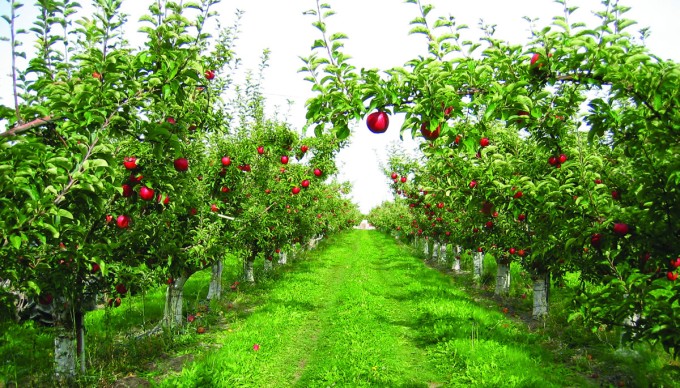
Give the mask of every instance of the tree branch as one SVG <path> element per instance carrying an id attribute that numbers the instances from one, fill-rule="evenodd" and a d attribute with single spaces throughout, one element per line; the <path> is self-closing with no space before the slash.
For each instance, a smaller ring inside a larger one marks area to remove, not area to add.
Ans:
<path id="1" fill-rule="evenodd" d="M 7 137 L 14 136 L 22 132 L 50 123 L 54 121 L 53 117 L 49 116 L 44 117 L 36 119 L 24 124 L 18 125 L 12 128 L 0 133 L 0 137 Z"/>

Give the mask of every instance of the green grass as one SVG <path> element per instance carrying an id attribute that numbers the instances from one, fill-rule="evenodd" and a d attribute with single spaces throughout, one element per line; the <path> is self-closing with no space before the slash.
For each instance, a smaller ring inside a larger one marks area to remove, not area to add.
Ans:
<path id="1" fill-rule="evenodd" d="M 543 326 L 531 323 L 531 280 L 521 268 L 513 263 L 510 297 L 494 298 L 495 260 L 487 254 L 481 285 L 474 285 L 471 276 L 471 256 L 463 254 L 461 275 L 430 267 L 418 252 L 381 233 L 370 231 L 350 231 L 321 242 L 319 248 L 270 273 L 258 272 L 256 285 L 242 284 L 235 293 L 227 286 L 241 275 L 240 259 L 229 255 L 225 261 L 224 282 L 227 287 L 223 301 L 204 304 L 210 277 L 208 269 L 192 276 L 185 286 L 185 313 L 202 313 L 196 321 L 174 331 L 140 339 L 134 337 L 154 327 L 161 318 L 165 286 L 125 298 L 120 308 L 95 310 L 86 315 L 88 372 L 78 380 L 78 386 L 109 386 L 125 376 L 136 376 L 163 387 L 316 387 L 325 386 L 436 387 L 445 386 L 522 387 L 579 386 L 677 386 L 680 376 L 679 364 L 652 346 L 636 345 L 635 352 L 619 351 L 619 332 L 607 329 L 594 333 L 577 322 L 567 323 L 577 277 L 571 273 L 565 280 L 565 286 L 551 292 L 551 316 Z M 0 386 L 42 386 L 51 379 L 52 337 L 49 329 L 2 321 L 0 327 Z M 207 327 L 207 335 L 196 334 L 197 326 Z"/>
<path id="2" fill-rule="evenodd" d="M 302 387 L 327 386 L 504 386 L 588 386 L 589 380 L 553 360 L 552 354 L 540 346 L 540 339 L 515 324 L 500 312 L 474 302 L 451 278 L 430 269 L 387 236 L 372 231 L 351 231 L 331 241 L 327 247 L 250 296 L 255 307 L 226 330 L 214 334 L 214 342 L 219 348 L 206 354 L 176 377 L 165 380 L 160 386 L 242 386 L 265 387 L 297 386 Z M 255 343 L 260 345 L 259 351 L 252 350 Z"/>

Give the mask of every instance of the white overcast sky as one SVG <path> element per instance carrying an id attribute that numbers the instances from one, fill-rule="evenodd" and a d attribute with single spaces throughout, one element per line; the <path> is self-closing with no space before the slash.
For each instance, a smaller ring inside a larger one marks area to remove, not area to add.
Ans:
<path id="1" fill-rule="evenodd" d="M 311 96 L 310 83 L 303 80 L 303 74 L 297 73 L 302 64 L 299 57 L 308 55 L 313 41 L 319 37 L 317 30 L 311 26 L 312 17 L 303 15 L 304 11 L 315 7 L 315 0 L 224 0 L 217 7 L 223 25 L 231 25 L 237 8 L 244 11 L 236 51 L 243 62 L 243 68 L 256 68 L 263 49 L 271 49 L 270 65 L 265 74 L 264 89 L 270 107 L 279 106 L 286 110 L 287 100 L 295 101 L 287 119 L 300 129 L 304 123 L 304 102 Z M 424 36 L 408 36 L 409 22 L 416 14 L 417 8 L 400 0 L 326 0 L 337 13 L 328 22 L 330 32 L 344 32 L 350 37 L 345 43 L 345 52 L 353 57 L 352 62 L 357 68 L 386 68 L 403 65 L 406 61 L 426 51 Z M 550 0 L 430 0 L 435 7 L 433 15 L 454 15 L 459 24 L 470 25 L 469 37 L 474 39 L 480 18 L 487 24 L 497 24 L 496 36 L 516 43 L 526 42 L 529 35 L 527 22 L 521 17 L 539 18 L 538 26 L 546 25 L 553 16 L 561 13 L 561 6 Z M 388 180 L 380 171 L 380 164 L 385 162 L 387 146 L 399 140 L 400 119 L 393 117 L 388 131 L 381 135 L 370 134 L 363 122 L 354 125 L 351 146 L 342 151 L 338 158 L 341 169 L 340 179 L 353 182 L 352 196 L 364 213 L 391 197 L 388 187 Z M 626 16 L 639 24 L 628 29 L 632 33 L 643 27 L 650 27 L 652 35 L 646 42 L 651 51 L 662 58 L 680 61 L 680 53 L 677 40 L 680 36 L 680 0 L 622 0 L 621 4 L 633 7 Z M 0 44 L 0 104 L 11 105 L 8 53 L 6 41 Z M 595 0 L 568 0 L 568 4 L 581 7 L 571 19 L 593 23 L 592 10 L 600 8 L 600 2 Z M 129 32 L 134 33 L 138 15 L 146 11 L 150 0 L 124 0 L 124 10 L 131 15 Z M 405 145 L 411 149 L 416 143 L 405 133 Z M 1 1 L 0 13 L 7 14 L 7 1 Z M 7 28 L 4 22 L 0 27 L 0 35 L 7 36 Z M 23 14 L 30 15 L 30 10 L 23 10 Z M 24 0 L 27 5 L 33 0 Z"/>

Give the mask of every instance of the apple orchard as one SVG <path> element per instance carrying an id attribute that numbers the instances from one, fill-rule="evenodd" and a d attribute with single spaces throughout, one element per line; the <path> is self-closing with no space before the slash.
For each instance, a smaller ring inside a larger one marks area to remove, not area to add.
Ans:
<path id="1" fill-rule="evenodd" d="M 6 129 L 1 133 L 0 304 L 12 307 L 19 296 L 48 309 L 53 321 L 56 377 L 68 380 L 86 368 L 84 315 L 95 308 L 117 309 L 126 297 L 162 285 L 167 288 L 163 318 L 149 335 L 164 330 L 177 330 L 188 323 L 182 294 L 185 282 L 197 271 L 212 270 L 208 299 L 220 299 L 225 250 L 242 260 L 242 282 L 254 282 L 257 262 L 267 271 L 327 235 L 352 227 L 362 219 L 358 207 L 345 197 L 350 185 L 336 180 L 335 155 L 345 146 L 354 122 L 364 120 L 375 136 L 390 129 L 390 115 L 405 115 L 402 131 L 423 139 L 417 158 L 395 150 L 385 171 L 396 198 L 373 209 L 367 218 L 377 227 L 460 269 L 460 261 L 472 256 L 476 278 L 480 278 L 485 254 L 497 260 L 496 293 L 508 294 L 511 262 L 521 266 L 533 279 L 534 318 L 543 319 L 549 312 L 549 289 L 567 274 L 577 273 L 581 284 L 570 318 L 591 327 L 623 327 L 628 341 L 659 343 L 673 355 L 679 345 L 678 268 L 680 264 L 680 67 L 653 55 L 628 33 L 634 22 L 625 18 L 626 7 L 604 0 L 596 26 L 571 21 L 579 12 L 569 6 L 546 27 L 533 29 L 531 42 L 520 45 L 500 39 L 490 27 L 478 42 L 464 39 L 465 27 L 450 17 L 436 17 L 431 6 L 410 0 L 416 13 L 410 33 L 423 35 L 429 54 L 392 69 L 356 69 L 344 49 L 345 34 L 327 30 L 331 6 L 319 2 L 308 12 L 319 35 L 301 69 L 316 95 L 306 103 L 312 137 L 267 113 L 258 75 L 250 74 L 242 85 L 235 83 L 237 22 L 213 35 L 206 32 L 214 24 L 216 0 L 154 2 L 141 20 L 145 44 L 136 50 L 124 39 L 119 0 L 95 0 L 95 18 L 79 18 L 77 3 L 41 0 L 39 16 L 29 31 L 16 27 L 22 11 L 21 2 L 10 0 L 8 58 L 12 58 L 13 106 L 0 106 Z M 20 43 L 30 37 L 36 42 L 33 52 Z M 267 66 L 266 51 L 259 72 Z"/>
<path id="2" fill-rule="evenodd" d="M 405 118 L 401 131 L 423 139 L 418 158 L 394 151 L 385 172 L 392 185 L 395 200 L 373 209 L 368 218 L 377 228 L 417 244 L 428 254 L 451 259 L 453 269 L 459 269 L 461 256 L 473 255 L 475 276 L 479 278 L 484 254 L 491 254 L 497 262 L 496 293 L 502 295 L 509 291 L 511 262 L 519 264 L 533 279 L 534 318 L 547 316 L 550 285 L 570 273 L 577 273 L 581 284 L 570 319 L 583 321 L 588 327 L 623 327 L 627 340 L 660 343 L 668 353 L 678 350 L 678 268 L 680 264 L 680 156 L 679 65 L 656 57 L 629 33 L 636 22 L 625 18 L 628 8 L 613 1 L 603 1 L 598 13 L 599 24 L 591 26 L 575 21 L 579 12 L 562 1 L 564 13 L 554 17 L 551 25 L 532 28 L 532 41 L 522 46 L 495 36 L 491 26 L 483 27 L 485 35 L 476 42 L 465 38 L 466 27 L 449 16 L 434 17 L 433 7 L 416 0 L 406 0 L 418 10 L 409 33 L 424 36 L 429 55 L 408 60 L 403 66 L 389 69 L 356 69 L 351 63 L 351 53 L 343 52 L 345 33 L 328 31 L 327 20 L 333 13 L 329 4 L 319 4 L 311 13 L 320 35 L 304 68 L 319 94 L 308 102 L 308 118 L 318 134 L 333 132 L 341 139 L 349 135 L 350 122 L 366 116 L 367 129 L 377 134 L 387 131 L 391 114 L 403 114 Z"/>

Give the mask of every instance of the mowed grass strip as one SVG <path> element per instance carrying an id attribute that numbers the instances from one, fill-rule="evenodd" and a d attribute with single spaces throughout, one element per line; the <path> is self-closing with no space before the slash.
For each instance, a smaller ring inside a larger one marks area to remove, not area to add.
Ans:
<path id="1" fill-rule="evenodd" d="M 588 380 L 552 360 L 549 353 L 540 347 L 540 339 L 512 323 L 500 311 L 490 310 L 472 301 L 452 279 L 427 267 L 391 238 L 378 232 L 356 230 L 334 237 L 306 260 L 295 264 L 267 287 L 251 289 L 253 306 L 227 329 L 211 334 L 214 349 L 199 357 L 178 376 L 164 380 L 161 386 L 262 387 L 372 386 L 395 387 L 486 386 L 588 386 Z"/>

